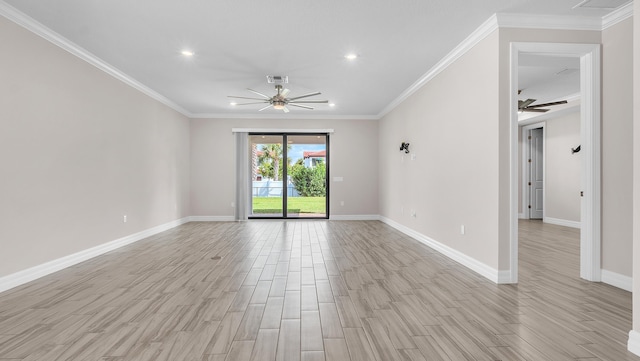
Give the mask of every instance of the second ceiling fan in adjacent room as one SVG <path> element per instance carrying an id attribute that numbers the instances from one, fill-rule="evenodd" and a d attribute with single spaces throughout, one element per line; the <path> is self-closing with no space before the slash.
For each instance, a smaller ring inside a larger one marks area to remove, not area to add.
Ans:
<path id="1" fill-rule="evenodd" d="M 518 111 L 523 112 L 539 112 L 541 113 L 549 111 L 549 109 L 539 109 L 557 105 L 566 104 L 568 100 L 565 100 L 534 105 L 537 99 L 527 99 L 525 100 L 518 100 Z M 519 89 L 518 94 L 522 93 Z"/>

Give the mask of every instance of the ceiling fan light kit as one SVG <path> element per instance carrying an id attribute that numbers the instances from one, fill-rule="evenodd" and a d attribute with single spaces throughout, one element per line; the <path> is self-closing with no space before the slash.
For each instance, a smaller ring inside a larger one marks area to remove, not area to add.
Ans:
<path id="1" fill-rule="evenodd" d="M 315 108 L 304 104 L 315 104 L 328 103 L 328 100 L 299 100 L 301 99 L 322 94 L 319 92 L 315 92 L 288 98 L 287 96 L 291 90 L 284 88 L 282 84 L 288 83 L 288 76 L 267 76 L 267 82 L 274 84 L 277 91 L 276 95 L 270 96 L 249 88 L 246 89 L 262 98 L 257 98 L 237 96 L 228 96 L 229 98 L 255 100 L 258 102 L 239 103 L 235 105 L 269 104 L 257 111 L 262 111 L 271 108 L 278 110 L 282 110 L 285 114 L 289 112 L 288 106 L 292 106 L 312 110 Z"/>

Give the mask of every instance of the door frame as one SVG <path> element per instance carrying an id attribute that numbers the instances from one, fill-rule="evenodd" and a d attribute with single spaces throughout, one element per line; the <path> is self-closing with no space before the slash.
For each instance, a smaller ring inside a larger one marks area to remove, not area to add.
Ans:
<path id="1" fill-rule="evenodd" d="M 510 187 L 510 254 L 510 267 L 504 283 L 518 283 L 518 127 L 517 97 L 518 83 L 518 59 L 520 53 L 535 53 L 554 56 L 576 57 L 580 59 L 580 95 L 581 99 L 580 106 L 582 159 L 581 170 L 581 188 L 584 194 L 581 200 L 580 265 L 580 277 L 590 281 L 597 282 L 601 280 L 601 129 L 601 44 L 532 43 L 512 42 L 510 46 Z"/>
<path id="2" fill-rule="evenodd" d="M 530 209 L 526 206 L 530 201 L 530 193 L 528 183 L 531 177 L 530 170 L 530 166 L 527 165 L 527 159 L 529 159 L 531 150 L 530 145 L 530 141 L 528 137 L 530 130 L 541 128 L 543 129 L 543 166 L 544 170 L 543 175 L 543 201 L 543 221 L 544 219 L 544 208 L 546 204 L 546 168 L 544 168 L 546 163 L 546 121 L 544 121 L 522 126 L 521 134 L 522 138 L 522 155 L 521 159 L 522 169 L 522 180 L 521 184 L 522 190 L 522 206 L 523 211 L 521 219 L 530 219 Z"/>
<path id="3" fill-rule="evenodd" d="M 281 217 L 266 217 L 253 215 L 248 217 L 250 219 L 285 219 L 289 220 L 304 219 L 329 219 L 330 213 L 330 134 L 334 131 L 320 131 L 316 132 L 310 131 L 254 131 L 248 132 L 248 137 L 259 135 L 274 136 L 282 136 L 283 143 L 283 188 L 282 201 L 283 208 Z M 325 217 L 288 217 L 288 193 L 284 183 L 288 177 L 287 162 L 288 154 L 287 143 L 287 136 L 320 136 L 325 137 L 326 164 L 325 187 Z M 249 192 L 249 209 L 252 210 L 253 204 L 253 192 Z"/>

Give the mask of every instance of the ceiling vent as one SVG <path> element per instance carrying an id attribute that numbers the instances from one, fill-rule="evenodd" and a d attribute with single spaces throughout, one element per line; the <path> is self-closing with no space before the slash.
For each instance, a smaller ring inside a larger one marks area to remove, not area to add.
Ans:
<path id="1" fill-rule="evenodd" d="M 280 84 L 280 85 L 289 83 L 288 82 L 288 76 L 281 76 L 267 75 L 267 82 L 270 84 L 276 84 L 276 85 Z"/>
<path id="2" fill-rule="evenodd" d="M 575 9 L 578 8 L 592 9 L 613 10 L 629 2 L 629 0 L 583 0 L 573 8 Z"/>

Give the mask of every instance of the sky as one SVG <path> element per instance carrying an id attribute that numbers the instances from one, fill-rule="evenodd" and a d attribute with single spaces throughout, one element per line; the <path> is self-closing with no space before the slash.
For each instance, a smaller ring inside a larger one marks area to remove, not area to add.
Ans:
<path id="1" fill-rule="evenodd" d="M 303 151 L 318 151 L 327 149 L 325 144 L 292 144 L 290 149 L 288 151 L 288 156 L 291 160 L 291 164 L 295 164 L 296 160 L 303 158 Z M 261 150 L 262 148 L 262 144 L 258 144 L 256 149 Z"/>
<path id="2" fill-rule="evenodd" d="M 293 165 L 298 159 L 303 158 L 303 151 L 316 151 L 325 150 L 326 147 L 325 144 L 293 144 L 288 152 L 288 156 L 291 160 Z"/>

